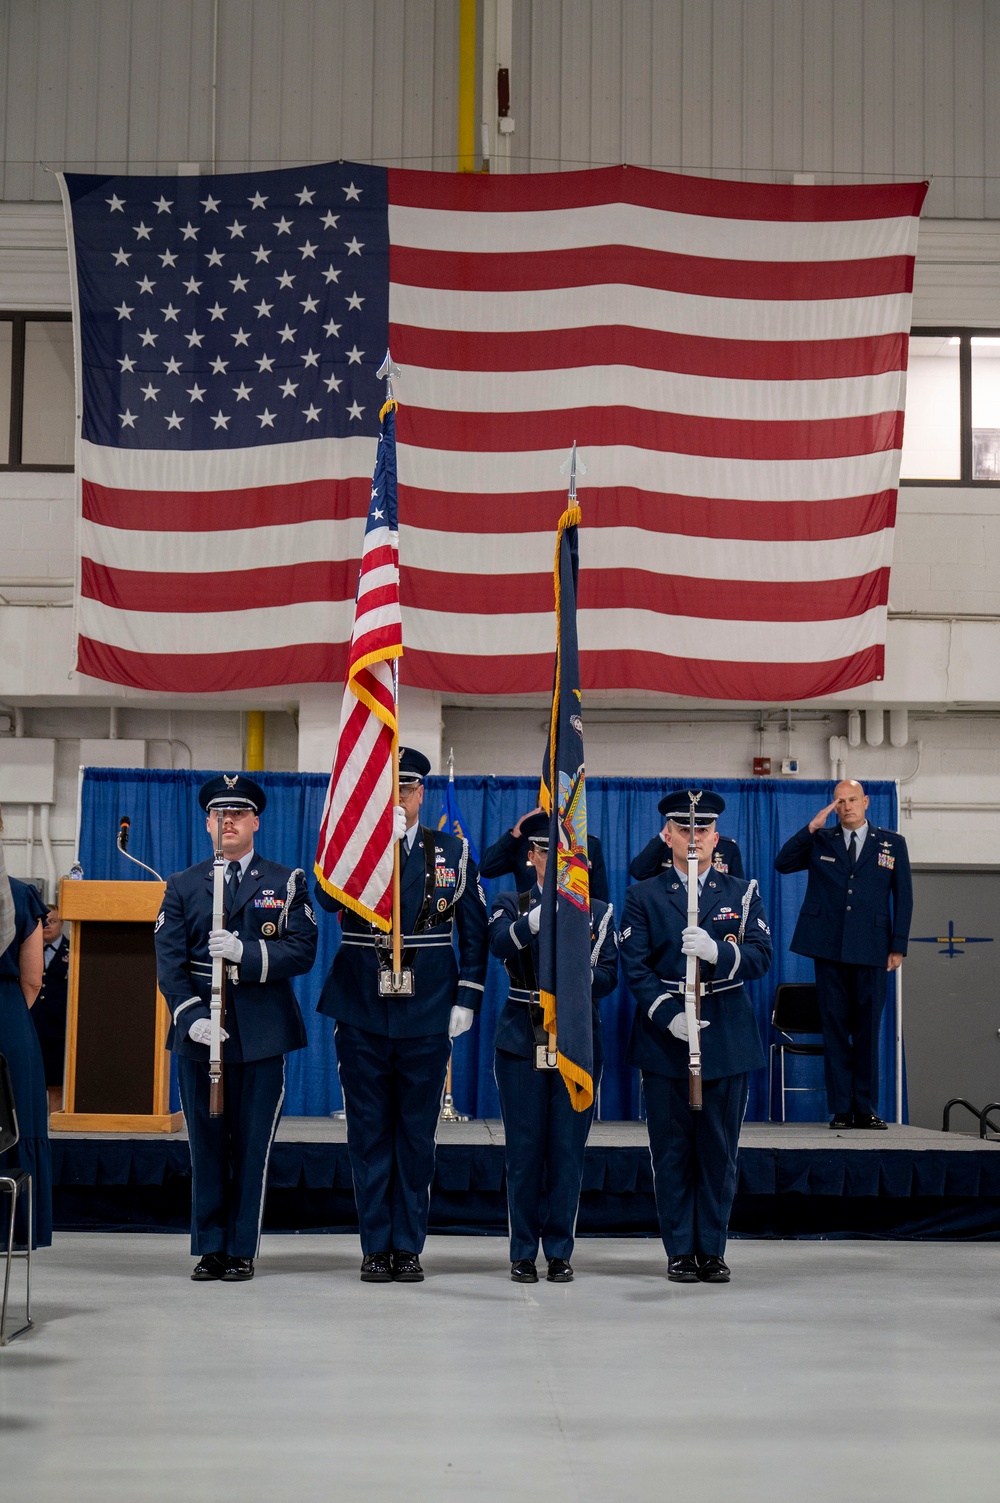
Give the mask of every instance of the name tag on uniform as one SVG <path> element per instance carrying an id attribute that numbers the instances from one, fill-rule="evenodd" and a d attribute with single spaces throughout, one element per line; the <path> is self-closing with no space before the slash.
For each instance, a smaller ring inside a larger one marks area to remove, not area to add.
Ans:
<path id="1" fill-rule="evenodd" d="M 895 861 L 895 857 L 884 850 L 879 852 L 878 857 L 878 865 L 890 870 L 894 870 Z"/>
<path id="2" fill-rule="evenodd" d="M 833 862 L 835 864 L 836 858 L 832 856 L 826 856 L 824 855 L 819 858 L 822 861 Z"/>

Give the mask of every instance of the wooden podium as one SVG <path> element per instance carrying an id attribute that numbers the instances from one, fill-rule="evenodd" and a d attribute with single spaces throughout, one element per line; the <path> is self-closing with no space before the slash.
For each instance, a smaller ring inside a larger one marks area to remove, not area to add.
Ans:
<path id="1" fill-rule="evenodd" d="M 50 1129 L 116 1133 L 177 1131 L 182 1126 L 182 1113 L 169 1111 L 170 1058 L 164 1047 L 169 1025 L 168 1008 L 157 986 L 153 928 L 166 885 L 161 882 L 127 881 L 61 880 L 58 912 L 73 924 L 68 987 L 67 1040 L 64 1110 L 51 1116 Z"/>

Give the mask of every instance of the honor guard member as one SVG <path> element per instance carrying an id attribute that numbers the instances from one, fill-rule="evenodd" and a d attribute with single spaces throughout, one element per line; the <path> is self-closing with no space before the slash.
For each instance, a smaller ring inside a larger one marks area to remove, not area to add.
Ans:
<path id="1" fill-rule="evenodd" d="M 536 1258 L 540 1241 L 548 1263 L 547 1281 L 562 1283 L 573 1280 L 571 1263 L 586 1144 L 595 1109 L 575 1112 L 559 1070 L 535 1068 L 538 1048 L 547 1046 L 538 989 L 538 935 L 549 842 L 549 817 L 541 811 L 522 819 L 521 829 L 528 842 L 528 861 L 537 877 L 529 893 L 502 892 L 494 900 L 489 929 L 489 948 L 505 965 L 510 982 L 506 1004 L 499 1018 L 495 1043 L 495 1072 L 504 1124 L 506 1177 L 510 1235 L 511 1279 L 518 1283 L 536 1283 Z M 593 1009 L 594 1084 L 596 1096 L 603 1056 L 598 1000 L 613 991 L 618 981 L 618 957 L 612 907 L 603 901 L 591 899 L 591 962 Z"/>
<path id="2" fill-rule="evenodd" d="M 535 885 L 535 875 L 531 864 L 528 860 L 528 838 L 525 832 L 526 824 L 542 812 L 539 806 L 520 817 L 516 824 L 485 851 L 480 864 L 481 875 L 492 880 L 512 874 L 517 893 L 530 892 Z M 596 836 L 588 835 L 588 860 L 590 868 L 590 896 L 604 903 L 609 901 L 608 880 L 601 842 Z"/>
<path id="3" fill-rule="evenodd" d="M 687 858 L 689 839 L 689 793 L 683 790 L 670 798 L 665 812 L 673 861 L 670 869 L 627 889 L 619 938 L 623 971 L 637 1006 L 627 1057 L 641 1070 L 652 1159 L 658 1222 L 668 1261 L 668 1278 L 674 1282 L 728 1283 L 731 1273 L 724 1260 L 728 1223 L 736 1187 L 738 1140 L 748 1098 L 749 1072 L 765 1064 L 757 1023 L 744 984 L 765 974 L 771 962 L 771 937 L 757 885 L 718 871 L 711 864 L 718 840 L 714 822 L 726 805 L 717 793 L 702 791 L 695 817 L 699 891 L 698 925 L 688 927 Z M 700 958 L 703 1108 L 695 1113 L 688 1105 L 689 1047 L 683 996 L 687 959 L 692 953 Z"/>
<path id="4" fill-rule="evenodd" d="M 304 873 L 262 858 L 255 849 L 254 839 L 267 798 L 256 782 L 241 774 L 214 777 L 201 786 L 199 800 L 214 847 L 217 810 L 222 810 L 222 848 L 227 861 L 226 927 L 213 931 L 213 860 L 206 860 L 169 877 L 155 929 L 158 983 L 173 1017 L 166 1044 L 178 1057 L 178 1077 L 192 1160 L 192 1250 L 199 1258 L 192 1279 L 242 1281 L 253 1278 L 264 1205 L 268 1159 L 284 1097 L 284 1054 L 307 1045 L 305 1027 L 289 978 L 309 972 L 315 959 L 317 932 Z M 209 1112 L 209 1056 L 212 959 L 218 955 L 227 962 L 223 1062 L 224 1114 L 213 1118 Z"/>
<path id="5" fill-rule="evenodd" d="M 50 1113 L 60 1110 L 63 1098 L 69 958 L 69 939 L 63 932 L 63 922 L 56 907 L 49 907 L 42 929 L 44 971 L 41 990 L 31 1010 L 31 1016 L 41 1046 Z"/>
<path id="6" fill-rule="evenodd" d="M 658 874 L 662 870 L 669 870 L 673 865 L 673 855 L 668 836 L 670 819 L 665 819 L 664 826 L 647 844 L 632 861 L 629 870 L 634 881 L 643 881 Z M 737 841 L 719 834 L 712 860 L 713 868 L 725 874 L 743 879 L 744 871 L 741 853 Z M 668 794 L 658 803 L 658 812 L 663 816 L 667 816 L 670 809 L 677 806 L 677 794 Z"/>
<path id="7" fill-rule="evenodd" d="M 363 1256 L 360 1279 L 366 1282 L 420 1282 L 424 1277 L 419 1258 L 425 1242 L 435 1153 L 435 1136 L 452 1039 L 469 1030 L 481 1005 L 487 962 L 485 896 L 466 840 L 418 823 L 430 761 L 418 751 L 399 747 L 400 806 L 396 811 L 396 836 L 400 840 L 402 965 L 413 972 L 412 995 L 379 995 L 379 970 L 392 970 L 391 939 L 316 886 L 318 904 L 341 915 L 342 938 L 317 1009 L 336 1020 L 335 1036 Z M 458 960 L 453 942 L 457 926 Z"/>
<path id="8" fill-rule="evenodd" d="M 834 799 L 782 847 L 774 863 L 779 874 L 808 870 L 807 889 L 792 940 L 791 951 L 814 959 L 818 1003 L 823 1030 L 826 1085 L 832 1128 L 886 1129 L 878 1114 L 878 1043 L 888 972 L 899 968 L 906 953 L 912 910 L 912 884 L 906 841 L 898 833 L 869 825 L 866 815 L 869 801 L 860 782 L 845 780 L 836 785 Z M 837 825 L 824 828 L 831 812 L 837 815 Z"/>

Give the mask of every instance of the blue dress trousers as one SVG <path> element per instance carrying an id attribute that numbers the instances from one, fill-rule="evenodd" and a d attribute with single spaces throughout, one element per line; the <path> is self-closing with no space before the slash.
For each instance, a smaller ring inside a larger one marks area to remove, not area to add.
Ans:
<path id="1" fill-rule="evenodd" d="M 516 892 L 503 892 L 494 899 L 489 928 L 490 951 L 504 962 L 510 983 L 507 1000 L 498 1020 L 495 1044 L 495 1071 L 505 1132 L 505 1158 L 511 1261 L 536 1258 L 540 1241 L 546 1259 L 571 1259 L 582 1181 L 585 1149 L 595 1107 L 577 1113 L 559 1071 L 535 1070 L 535 1021 L 541 1022 L 538 1001 L 538 937 L 531 932 L 527 913 L 541 903 L 541 891 L 535 884 L 523 912 Z M 591 957 L 595 1099 L 603 1057 L 598 1000 L 613 991 L 618 981 L 618 953 L 611 906 L 594 898 L 591 903 Z"/>

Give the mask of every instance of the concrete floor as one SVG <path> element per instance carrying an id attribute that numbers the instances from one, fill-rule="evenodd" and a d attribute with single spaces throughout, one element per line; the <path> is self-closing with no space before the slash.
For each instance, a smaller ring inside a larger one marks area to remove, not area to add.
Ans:
<path id="1" fill-rule="evenodd" d="M 658 1243 L 640 1240 L 586 1240 L 577 1245 L 575 1285 L 515 1288 L 506 1277 L 505 1243 L 498 1239 L 432 1237 L 423 1258 L 429 1279 L 421 1286 L 362 1286 L 357 1279 L 359 1248 L 354 1236 L 266 1237 L 257 1279 L 249 1285 L 191 1285 L 185 1237 L 72 1233 L 36 1258 L 37 1329 L 0 1353 L 0 1498 L 9 1503 L 420 1503 L 439 1499 L 478 1503 L 624 1503 L 675 1498 L 691 1503 L 909 1503 L 1000 1496 L 1000 1434 L 995 1386 L 1000 1317 L 996 1246 L 842 1242 L 731 1242 L 732 1286 L 669 1286 Z"/>

